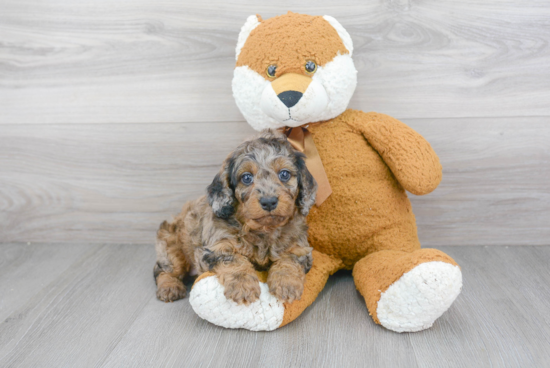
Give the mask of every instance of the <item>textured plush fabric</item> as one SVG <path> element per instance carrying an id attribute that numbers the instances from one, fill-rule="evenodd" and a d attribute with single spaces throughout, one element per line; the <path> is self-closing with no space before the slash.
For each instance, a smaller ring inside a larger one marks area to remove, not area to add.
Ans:
<path id="1" fill-rule="evenodd" d="M 217 276 L 211 272 L 202 273 L 195 281 L 190 294 L 190 304 L 199 316 L 215 324 L 228 328 L 244 328 L 255 331 L 269 331 L 283 326 L 297 318 L 316 298 L 319 293 L 324 287 L 329 276 L 341 268 L 342 262 L 319 252 L 313 251 L 314 264 L 306 276 L 302 298 L 290 304 L 282 304 L 268 294 L 267 289 L 267 272 L 257 272 L 260 281 L 262 292 L 259 300 L 250 306 L 240 305 L 226 299 L 223 295 L 223 288 L 217 280 Z"/>
<path id="2" fill-rule="evenodd" d="M 313 265 L 306 277 L 303 294 L 300 300 L 295 301 L 290 304 L 285 304 L 285 311 L 283 320 L 280 327 L 281 327 L 289 323 L 298 317 L 307 307 L 313 303 L 317 296 L 324 287 L 328 279 L 328 277 L 341 268 L 342 264 L 341 261 L 313 250 Z"/>
<path id="3" fill-rule="evenodd" d="M 292 321 L 311 303 L 322 289 L 330 275 L 340 268 L 352 269 L 357 288 L 364 297 L 370 314 L 375 322 L 395 331 L 416 331 L 427 328 L 451 305 L 462 288 L 460 267 L 447 255 L 434 249 L 420 249 L 415 218 L 406 191 L 419 195 L 431 193 L 441 181 L 442 170 L 438 157 L 425 139 L 405 124 L 387 115 L 346 109 L 358 81 L 352 58 L 353 46 L 350 34 L 333 18 L 289 13 L 265 20 L 260 17 L 249 18 L 240 35 L 233 81 L 233 92 L 237 105 L 250 125 L 256 129 L 304 126 L 310 131 L 330 183 L 332 194 L 318 207 L 313 207 L 308 217 L 310 245 L 315 249 L 313 267 L 306 279 L 306 288 L 302 299 L 286 306 L 282 326 Z M 279 95 L 287 91 L 298 91 L 304 95 L 295 105 L 286 106 Z M 316 73 L 308 73 L 304 67 L 309 60 L 318 64 Z M 266 75 L 269 65 L 277 66 L 275 76 Z M 304 78 L 311 78 L 310 84 Z"/>
<path id="4" fill-rule="evenodd" d="M 404 178 L 410 191 L 426 193 L 435 188 L 441 179 L 441 164 L 428 142 L 406 125 L 386 115 L 348 110 L 335 119 L 309 127 L 334 193 L 319 207 L 313 207 L 308 218 L 310 229 L 309 242 L 316 250 L 342 259 L 346 268 L 350 270 L 358 260 L 375 251 L 386 249 L 410 251 L 420 248 L 415 221 L 410 202 L 399 179 Z M 395 173 L 388 162 L 395 168 Z"/>
<path id="5" fill-rule="evenodd" d="M 353 276 L 358 290 L 364 297 L 370 314 L 376 323 L 380 323 L 376 313 L 378 302 L 382 293 L 386 291 L 393 283 L 400 279 L 403 275 L 422 263 L 438 261 L 457 266 L 456 262 L 450 257 L 441 251 L 433 249 L 419 249 L 411 253 L 395 250 L 385 250 L 373 253 L 359 261 L 355 266 L 353 272 Z"/>
<path id="6" fill-rule="evenodd" d="M 314 56 L 318 65 L 322 66 L 333 60 L 336 53 L 345 54 L 349 53 L 336 30 L 322 16 L 312 16 L 294 13 L 290 13 L 262 21 L 261 25 L 252 30 L 248 39 L 240 51 L 237 61 L 237 67 L 246 65 L 268 79 L 266 72 L 267 68 L 270 64 L 277 64 L 276 78 L 286 73 L 304 73 L 304 60 Z M 277 42 L 273 42 L 273 38 L 277 39 Z"/>
<path id="7" fill-rule="evenodd" d="M 402 275 L 398 280 L 391 284 L 386 291 L 382 293 L 376 307 L 376 315 L 380 324 L 389 329 L 398 332 L 409 332 L 420 331 L 430 327 L 452 304 L 462 289 L 462 275 L 459 267 L 442 261 L 428 261 L 420 264 Z"/>
<path id="8" fill-rule="evenodd" d="M 333 17 L 312 16 L 290 13 L 265 20 L 255 15 L 248 18 L 239 35 L 237 50 L 237 61 L 232 84 L 233 95 L 237 105 L 250 125 L 257 130 L 269 128 L 294 127 L 308 123 L 328 120 L 337 116 L 346 109 L 357 84 L 357 72 L 350 54 L 353 48 L 351 37 Z M 277 96 L 280 92 L 279 84 L 285 84 L 287 89 L 304 93 L 299 103 L 291 109 L 287 109 Z M 281 79 L 286 79 L 292 75 L 310 79 L 306 92 L 301 90 L 300 83 L 281 83 Z M 307 72 L 305 65 L 309 62 L 316 62 L 317 68 L 314 73 Z M 271 65 L 277 68 L 274 76 L 269 76 L 266 71 Z"/>
<path id="9" fill-rule="evenodd" d="M 281 324 L 285 311 L 283 304 L 277 300 L 277 298 L 270 294 L 268 285 L 264 282 L 260 282 L 260 286 L 261 294 L 259 299 L 249 305 L 239 305 L 232 300 L 226 299 L 224 295 L 224 288 L 218 281 L 216 276 L 211 274 L 196 281 L 191 292 L 189 301 L 195 312 L 202 318 L 222 327 L 229 328 L 243 328 L 255 331 L 270 331 L 278 328 Z"/>

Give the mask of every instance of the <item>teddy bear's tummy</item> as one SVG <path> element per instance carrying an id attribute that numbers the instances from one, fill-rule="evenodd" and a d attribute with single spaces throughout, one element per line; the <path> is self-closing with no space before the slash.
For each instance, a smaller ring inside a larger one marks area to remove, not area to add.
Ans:
<path id="1" fill-rule="evenodd" d="M 350 127 L 341 116 L 330 121 L 314 126 L 311 130 L 332 189 L 332 195 L 319 207 L 313 207 L 307 220 L 310 227 L 310 243 L 316 249 L 324 253 L 336 256 L 351 264 L 369 253 L 369 239 L 378 232 L 399 223 L 415 221 L 407 195 L 378 153 L 372 148 L 361 134 Z"/>

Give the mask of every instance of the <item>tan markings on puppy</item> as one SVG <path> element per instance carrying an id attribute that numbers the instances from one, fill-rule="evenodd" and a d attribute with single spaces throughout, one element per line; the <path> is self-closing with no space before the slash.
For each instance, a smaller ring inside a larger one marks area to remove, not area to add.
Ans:
<path id="1" fill-rule="evenodd" d="M 246 65 L 268 80 L 274 80 L 265 73 L 270 65 L 277 65 L 275 79 L 287 73 L 294 73 L 304 75 L 308 75 L 305 69 L 306 61 L 313 61 L 318 65 L 322 66 L 331 61 L 336 55 L 349 53 L 337 32 L 323 17 L 291 13 L 261 21 L 260 25 L 251 32 L 239 55 L 236 66 L 242 66 Z"/>
<path id="2" fill-rule="evenodd" d="M 208 195 L 186 204 L 180 214 L 171 223 L 163 222 L 157 234 L 157 261 L 154 272 L 158 287 L 157 297 L 164 301 L 172 301 L 185 296 L 185 287 L 181 280 L 193 270 L 200 274 L 210 271 L 215 272 L 224 288 L 226 297 L 240 304 L 252 303 L 259 298 L 260 288 L 256 270 L 264 271 L 274 266 L 271 282 L 278 296 L 287 301 L 299 298 L 303 288 L 304 276 L 311 266 L 311 249 L 308 244 L 305 217 L 314 202 L 316 183 L 305 166 L 304 155 L 294 150 L 282 134 L 269 131 L 252 140 L 244 143 L 229 155 L 208 189 Z M 251 176 L 243 179 L 246 173 Z"/>
<path id="3" fill-rule="evenodd" d="M 186 296 L 186 289 L 182 281 L 184 275 L 190 272 L 191 266 L 186 257 L 182 248 L 174 245 L 178 244 L 177 235 L 177 225 L 174 223 L 169 223 L 165 221 L 161 225 L 158 231 L 157 236 L 156 250 L 157 254 L 157 262 L 154 269 L 154 274 L 157 285 L 157 298 L 168 303 Z"/>
<path id="4" fill-rule="evenodd" d="M 247 304 L 255 302 L 260 296 L 261 291 L 258 278 L 254 267 L 248 259 L 241 255 L 237 254 L 233 258 L 231 262 L 223 263 L 219 263 L 214 267 L 214 271 L 218 276 L 220 282 L 225 288 L 224 294 L 226 298 L 234 301 L 239 304 Z"/>
<path id="5" fill-rule="evenodd" d="M 297 172 L 297 169 L 291 160 L 287 157 L 278 157 L 273 160 L 271 164 L 275 172 L 279 172 L 284 169 L 288 170 L 292 174 L 291 179 L 287 182 L 285 183 L 289 186 L 293 186 L 297 185 L 297 180 L 296 176 Z"/>
<path id="6" fill-rule="evenodd" d="M 286 254 L 271 266 L 268 275 L 267 283 L 271 294 L 281 301 L 287 303 L 291 303 L 295 300 L 299 300 L 303 293 L 305 277 L 305 271 L 301 264 L 297 263 L 292 255 Z"/>
<path id="7" fill-rule="evenodd" d="M 186 288 L 182 281 L 184 276 L 192 271 L 192 263 L 187 260 L 192 256 L 191 250 L 186 247 L 181 247 L 179 244 L 183 241 L 189 243 L 188 237 L 193 234 L 179 232 L 181 220 L 177 219 L 171 223 L 165 221 L 161 224 L 157 233 L 156 251 L 157 255 L 157 262 L 154 268 L 154 275 L 157 286 L 157 298 L 166 302 L 170 302 L 186 297 Z M 196 213 L 193 213 L 191 206 L 188 202 L 183 208 L 182 213 L 183 217 L 189 217 L 188 221 L 191 225 L 196 222 Z"/>
<path id="8" fill-rule="evenodd" d="M 239 181 L 235 190 L 236 197 L 241 205 L 237 211 L 236 217 L 239 221 L 246 225 L 246 229 L 269 231 L 286 224 L 294 214 L 297 191 L 296 168 L 287 156 L 275 156 L 268 150 L 268 154 L 259 152 L 254 155 L 248 154 L 237 171 L 237 179 L 246 174 L 251 174 L 252 181 L 249 185 Z M 283 183 L 278 176 L 282 170 L 287 170 L 291 177 Z M 265 210 L 265 199 L 270 199 L 275 203 L 273 209 Z"/>
<path id="9" fill-rule="evenodd" d="M 295 300 L 299 300 L 303 292 L 304 282 L 306 273 L 308 273 L 312 266 L 312 252 L 313 248 L 296 245 L 288 249 L 284 255 L 277 261 L 273 265 L 269 271 L 267 282 L 270 289 L 270 293 L 277 297 L 279 300 L 290 303 Z"/>

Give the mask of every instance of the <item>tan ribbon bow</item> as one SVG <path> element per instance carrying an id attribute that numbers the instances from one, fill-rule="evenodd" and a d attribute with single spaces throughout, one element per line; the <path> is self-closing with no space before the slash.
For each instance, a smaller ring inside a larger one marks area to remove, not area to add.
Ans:
<path id="1" fill-rule="evenodd" d="M 295 149 L 305 154 L 306 156 L 305 162 L 308 169 L 316 181 L 318 186 L 316 197 L 316 205 L 319 206 L 331 195 L 332 191 L 331 187 L 322 162 L 313 140 L 312 134 L 304 127 L 298 127 L 294 128 L 283 128 L 282 131 L 286 135 L 289 142 Z"/>

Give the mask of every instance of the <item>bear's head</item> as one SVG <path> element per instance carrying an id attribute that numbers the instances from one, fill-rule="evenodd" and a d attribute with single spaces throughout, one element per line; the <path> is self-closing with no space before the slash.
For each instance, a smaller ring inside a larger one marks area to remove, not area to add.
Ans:
<path id="1" fill-rule="evenodd" d="M 236 57 L 237 61 L 232 84 L 233 94 L 237 105 L 249 124 L 256 130 L 269 128 L 294 127 L 309 123 L 327 120 L 335 117 L 345 111 L 355 89 L 357 81 L 356 71 L 352 58 L 353 44 L 347 31 L 331 16 L 314 16 L 290 13 L 265 20 L 255 14 L 249 17 L 240 32 L 236 49 Z"/>

